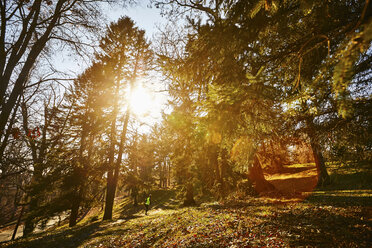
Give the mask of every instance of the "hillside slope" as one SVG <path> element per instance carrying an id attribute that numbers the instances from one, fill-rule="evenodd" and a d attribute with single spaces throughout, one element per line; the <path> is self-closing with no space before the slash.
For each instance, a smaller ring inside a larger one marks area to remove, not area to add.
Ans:
<path id="1" fill-rule="evenodd" d="M 12 242 L 0 243 L 0 247 L 14 248 L 71 247 L 299 247 L 370 247 L 372 238 L 372 192 L 369 181 L 357 188 L 346 190 L 337 182 L 338 174 L 333 174 L 335 182 L 329 189 L 312 192 L 311 196 L 303 200 L 283 198 L 249 198 L 242 200 L 233 199 L 229 201 L 204 203 L 196 207 L 181 207 L 174 190 L 161 190 L 153 191 L 153 204 L 148 216 L 144 215 L 144 206 L 133 207 L 130 198 L 119 198 L 115 208 L 114 221 L 101 221 L 101 213 L 88 216 L 74 228 L 64 226 Z M 358 173 L 358 180 L 367 180 L 369 174 L 362 177 Z M 342 182 L 352 183 L 345 177 Z M 275 175 L 271 180 L 280 180 Z M 289 180 L 287 176 L 281 179 Z"/>

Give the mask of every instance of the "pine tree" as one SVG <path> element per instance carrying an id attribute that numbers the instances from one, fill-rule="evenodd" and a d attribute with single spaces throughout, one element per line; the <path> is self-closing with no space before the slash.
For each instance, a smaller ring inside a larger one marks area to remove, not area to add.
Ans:
<path id="1" fill-rule="evenodd" d="M 103 219 L 111 219 L 114 200 L 120 167 L 122 162 L 122 156 L 124 149 L 128 124 L 130 116 L 130 107 L 127 101 L 125 114 L 120 116 L 119 98 L 124 94 L 125 90 L 129 92 L 134 88 L 138 78 L 145 75 L 147 71 L 151 68 L 152 57 L 152 53 L 146 40 L 144 31 L 137 28 L 129 17 L 122 17 L 116 22 L 111 23 L 105 35 L 100 42 L 100 47 L 102 51 L 97 57 L 104 65 L 104 70 L 112 95 L 111 111 L 110 122 L 111 120 L 109 139 L 110 145 L 108 153 L 107 178 L 107 185 L 105 211 Z M 120 120 L 123 125 L 120 136 L 117 131 L 117 121 Z M 119 144 L 118 150 L 116 150 L 116 144 Z M 117 140 L 118 135 L 120 137 L 119 142 Z M 115 162 L 115 153 L 117 158 Z"/>

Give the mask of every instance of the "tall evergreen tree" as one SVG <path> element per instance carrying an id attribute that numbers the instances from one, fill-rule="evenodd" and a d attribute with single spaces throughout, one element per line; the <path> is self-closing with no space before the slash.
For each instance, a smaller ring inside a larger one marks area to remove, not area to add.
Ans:
<path id="1" fill-rule="evenodd" d="M 123 97 L 125 90 L 130 93 L 136 85 L 137 79 L 145 75 L 147 71 L 151 68 L 152 58 L 152 53 L 146 40 L 144 31 L 137 28 L 129 17 L 122 17 L 117 22 L 113 22 L 108 28 L 106 35 L 102 39 L 100 43 L 100 47 L 103 51 L 97 57 L 104 65 L 104 72 L 107 77 L 108 84 L 112 91 L 112 106 L 110 120 L 111 121 L 109 139 L 110 144 L 108 160 L 107 185 L 105 211 L 103 219 L 111 219 L 114 200 L 119 173 L 123 155 L 129 118 L 130 118 L 130 107 L 127 100 L 125 114 L 122 116 L 119 115 L 121 110 L 119 104 L 120 98 L 125 98 Z M 117 131 L 117 123 L 119 120 L 122 124 L 122 128 L 120 136 Z M 119 144 L 117 151 L 116 144 Z M 120 137 L 118 142 L 118 136 Z"/>
<path id="2" fill-rule="evenodd" d="M 108 108 L 108 91 L 105 87 L 105 82 L 106 78 L 103 73 L 103 65 L 95 62 L 92 66 L 85 70 L 85 72 L 76 79 L 68 94 L 68 104 L 72 111 L 72 115 L 69 121 L 71 135 L 75 145 L 71 145 L 71 149 L 75 152 L 72 169 L 68 177 L 66 178 L 64 186 L 69 193 L 69 198 L 71 202 L 71 209 L 69 225 L 73 227 L 76 223 L 82 203 L 93 200 L 89 197 L 94 192 L 88 192 L 93 188 L 97 189 L 93 184 L 99 185 L 99 180 L 102 176 L 102 165 L 105 159 L 105 155 L 99 154 L 98 149 L 102 149 L 97 145 L 104 141 L 101 138 L 105 130 L 107 130 L 107 119 L 104 113 L 104 109 Z M 99 188 L 96 192 L 100 192 Z"/>

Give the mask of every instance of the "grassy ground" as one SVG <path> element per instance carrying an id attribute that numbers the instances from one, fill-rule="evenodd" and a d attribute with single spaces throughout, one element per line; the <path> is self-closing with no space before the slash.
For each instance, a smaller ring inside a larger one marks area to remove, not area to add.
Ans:
<path id="1" fill-rule="evenodd" d="M 298 182 L 294 179 L 302 178 L 297 174 L 293 174 L 294 181 L 289 190 L 310 196 L 300 202 L 298 198 L 275 199 L 271 198 L 248 198 L 244 200 L 234 200 L 223 202 L 212 202 L 204 203 L 196 207 L 181 207 L 174 191 L 160 190 L 152 192 L 154 204 L 148 216 L 144 216 L 144 206 L 133 207 L 128 198 L 119 199 L 115 209 L 114 221 L 100 221 L 100 216 L 90 216 L 73 228 L 63 227 L 13 242 L 3 243 L 0 247 L 97 247 L 371 247 L 372 235 L 372 197 L 371 172 L 369 168 L 351 168 L 338 165 L 330 168 L 333 185 L 313 192 L 300 192 L 298 188 L 294 188 Z M 311 166 L 304 173 L 311 177 Z M 279 179 L 290 180 L 290 176 Z M 290 181 L 280 181 L 287 185 Z M 280 180 L 273 176 L 272 180 Z"/>

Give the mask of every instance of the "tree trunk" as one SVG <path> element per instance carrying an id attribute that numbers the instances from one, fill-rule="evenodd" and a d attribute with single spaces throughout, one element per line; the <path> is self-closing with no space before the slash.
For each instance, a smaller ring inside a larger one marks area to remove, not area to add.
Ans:
<path id="1" fill-rule="evenodd" d="M 209 147 L 208 158 L 208 163 L 211 168 L 214 168 L 214 184 L 222 183 L 221 182 L 221 176 L 219 164 L 218 157 L 218 151 L 216 146 L 214 145 Z"/>
<path id="2" fill-rule="evenodd" d="M 19 189 L 19 185 L 16 186 L 16 191 L 13 202 L 13 208 L 12 213 L 10 219 L 10 220 L 14 220 L 13 219 L 17 211 L 18 207 L 18 202 L 17 198 L 18 200 Z"/>
<path id="3" fill-rule="evenodd" d="M 330 179 L 327 171 L 325 165 L 324 159 L 322 155 L 321 148 L 319 142 L 318 137 L 316 133 L 318 127 L 314 124 L 313 120 L 310 117 L 305 120 L 306 122 L 307 130 L 307 134 L 310 140 L 310 145 L 313 153 L 314 159 L 316 165 L 317 171 L 318 180 L 317 187 L 325 186 L 330 184 Z"/>
<path id="4" fill-rule="evenodd" d="M 225 181 L 225 176 L 226 178 L 228 164 L 227 157 L 227 150 L 223 148 L 221 148 L 219 153 L 218 164 L 219 174 L 218 178 L 220 186 L 219 189 L 219 196 L 222 198 L 224 198 L 226 194 L 227 189 Z"/>
<path id="5" fill-rule="evenodd" d="M 265 179 L 263 172 L 259 155 L 256 153 L 254 156 L 254 161 L 252 167 L 249 168 L 248 175 L 249 178 L 254 185 L 257 193 L 267 192 L 274 191 L 275 187 Z"/>
<path id="6" fill-rule="evenodd" d="M 163 188 L 167 188 L 167 167 L 166 162 L 164 162 L 163 169 Z"/>
<path id="7" fill-rule="evenodd" d="M 69 227 L 72 227 L 76 225 L 79 211 L 80 204 L 81 198 L 80 199 L 80 194 L 81 193 L 77 192 L 75 197 L 74 198 L 72 202 L 71 211 L 69 221 Z"/>
<path id="8" fill-rule="evenodd" d="M 113 171 L 112 168 L 107 174 L 107 187 L 106 192 L 105 209 L 104 213 L 103 220 L 107 220 L 112 219 L 112 213 L 114 200 L 115 194 L 115 188 Z"/>
<path id="9" fill-rule="evenodd" d="M 161 161 L 159 164 L 159 188 L 162 188 L 163 186 L 164 176 L 163 172 L 164 174 L 164 170 L 163 167 L 164 167 Z"/>
<path id="10" fill-rule="evenodd" d="M 193 190 L 193 186 L 192 183 L 187 183 L 186 188 L 186 192 L 185 199 L 183 205 L 186 206 L 191 206 L 196 204 L 194 198 Z"/>
<path id="11" fill-rule="evenodd" d="M 8 139 L 11 133 L 12 128 L 15 121 L 16 114 L 19 106 L 20 104 L 21 95 L 19 95 L 16 105 L 13 111 L 13 113 L 6 131 L 4 135 L 4 137 L 1 141 L 1 133 L 0 136 L 1 143 L 0 148 L 0 164 L 1 164 L 3 157 L 5 149 L 8 143 Z"/>
<path id="12" fill-rule="evenodd" d="M 21 209 L 21 211 L 16 224 L 11 240 L 14 240 L 16 236 L 17 232 L 19 226 L 23 215 L 24 209 L 24 204 Z"/>
<path id="13" fill-rule="evenodd" d="M 134 206 L 136 206 L 138 205 L 138 191 L 137 186 L 133 186 L 135 187 L 132 187 L 131 192 L 132 198 L 133 196 Z"/>
<path id="14" fill-rule="evenodd" d="M 73 197 L 71 205 L 71 209 L 69 221 L 69 227 L 72 227 L 76 225 L 79 211 L 79 209 L 82 197 L 82 190 L 84 187 L 84 180 L 85 182 L 84 174 L 86 173 L 81 173 L 82 171 L 83 170 L 78 167 L 74 168 L 74 170 L 77 175 L 78 180 L 76 183 L 78 184 L 75 186 L 75 190 L 73 193 Z M 81 166 L 82 164 L 85 169 L 87 167 L 87 163 L 89 163 L 89 157 L 87 161 L 84 161 L 83 153 L 85 149 L 86 145 L 87 128 L 86 123 L 83 123 L 81 127 L 82 131 L 81 132 L 81 136 L 79 154 L 79 159 Z M 87 116 L 87 105 L 85 111 L 85 116 Z M 88 153 L 92 152 L 91 151 L 91 147 L 90 145 Z"/>
<path id="15" fill-rule="evenodd" d="M 29 205 L 27 217 L 26 216 L 23 233 L 23 237 L 27 237 L 29 235 L 34 231 L 36 223 L 35 220 L 33 211 L 37 208 L 38 204 L 38 201 L 36 197 L 31 197 L 30 203 Z"/>
<path id="16" fill-rule="evenodd" d="M 271 159 L 270 157 L 271 167 L 275 170 L 272 172 L 279 173 L 283 171 L 283 167 L 282 160 L 280 155 L 281 155 L 280 153 L 283 147 L 282 146 L 280 143 L 275 145 L 274 144 L 272 140 L 270 140 L 271 152 Z"/>
<path id="17" fill-rule="evenodd" d="M 316 165 L 318 180 L 317 187 L 320 187 L 325 186 L 330 184 L 330 178 L 326 169 L 325 163 L 321 151 L 319 144 L 317 144 L 314 140 L 310 138 L 311 140 L 311 147 L 313 152 L 314 160 Z"/>
<path id="18" fill-rule="evenodd" d="M 34 173 L 31 180 L 31 190 L 28 194 L 30 200 L 28 208 L 28 213 L 27 213 L 23 232 L 23 236 L 25 237 L 32 233 L 34 230 L 36 224 L 35 217 L 35 212 L 37 211 L 39 204 L 39 199 L 38 192 L 35 192 L 35 188 L 34 188 L 36 183 L 41 181 L 42 177 L 42 168 L 40 168 L 40 164 L 35 163 L 37 164 L 34 164 Z"/>
<path id="19" fill-rule="evenodd" d="M 168 164 L 168 187 L 171 187 L 171 172 L 170 163 L 166 163 Z"/>
<path id="20" fill-rule="evenodd" d="M 108 166 L 107 177 L 106 195 L 105 204 L 105 209 L 103 219 L 104 220 L 112 219 L 112 213 L 115 194 L 114 171 L 114 157 L 115 153 L 116 135 L 116 130 L 117 112 L 118 106 L 117 99 L 119 91 L 119 86 L 117 85 L 116 87 L 114 105 L 112 120 L 111 124 L 110 139 L 111 144 L 110 145 Z"/>
<path id="21" fill-rule="evenodd" d="M 107 183 L 107 190 L 105 207 L 105 211 L 104 215 L 103 220 L 112 219 L 112 214 L 116 190 L 120 168 L 121 163 L 122 159 L 122 155 L 124 150 L 124 144 L 125 144 L 127 128 L 130 114 L 129 107 L 126 113 L 123 125 L 123 128 L 121 136 L 118 154 L 117 162 L 116 162 L 114 170 L 112 170 L 108 172 Z"/>

